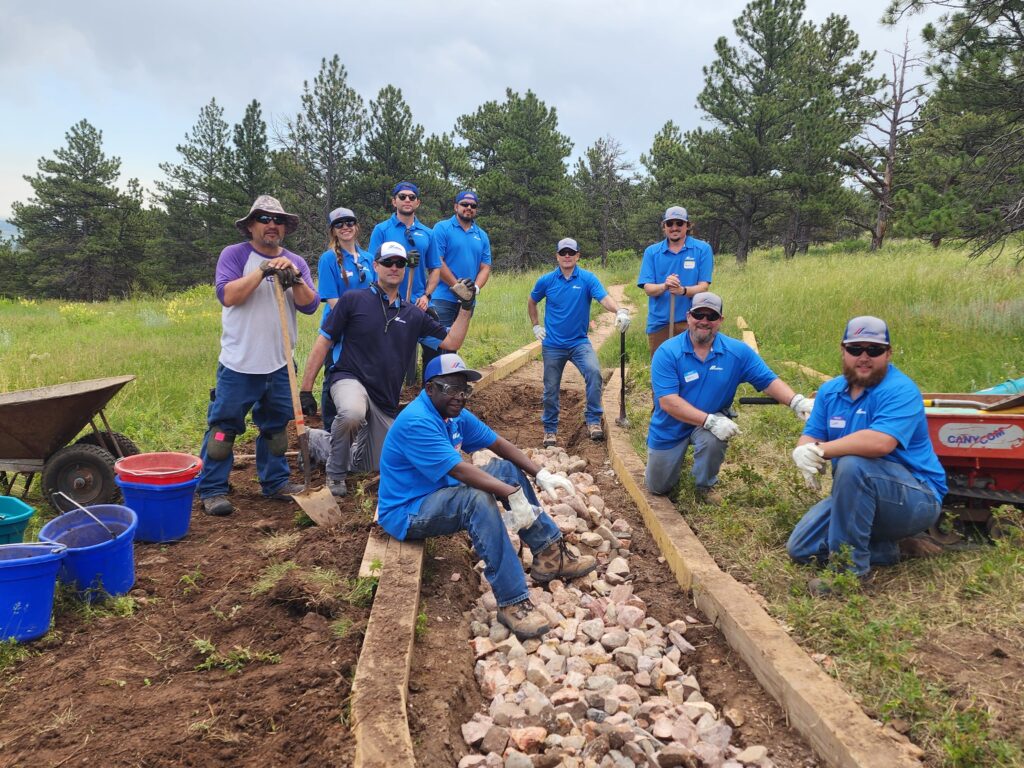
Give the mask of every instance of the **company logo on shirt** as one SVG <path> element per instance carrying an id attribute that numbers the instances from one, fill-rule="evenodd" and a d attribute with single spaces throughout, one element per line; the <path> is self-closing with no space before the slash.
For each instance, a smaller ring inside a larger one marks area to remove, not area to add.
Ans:
<path id="1" fill-rule="evenodd" d="M 582 290 L 581 286 L 577 285 L 573 285 L 572 288 L 574 290 Z"/>
<path id="2" fill-rule="evenodd" d="M 395 317 L 393 321 L 402 324 L 407 324 L 406 320 L 400 317 Z"/>
<path id="3" fill-rule="evenodd" d="M 859 408 L 855 411 L 855 415 L 866 415 L 866 411 L 862 408 Z"/>
<path id="4" fill-rule="evenodd" d="M 714 371 L 724 371 L 724 368 L 721 367 L 713 364 L 714 365 L 711 365 L 709 370 Z"/>

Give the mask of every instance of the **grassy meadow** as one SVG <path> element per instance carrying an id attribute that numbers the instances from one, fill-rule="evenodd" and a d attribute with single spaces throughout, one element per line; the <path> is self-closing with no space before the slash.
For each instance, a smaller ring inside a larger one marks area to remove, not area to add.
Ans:
<path id="1" fill-rule="evenodd" d="M 905 730 L 925 751 L 929 766 L 1024 766 L 1021 730 L 1021 680 L 1000 680 L 999 669 L 982 663 L 993 647 L 1017 660 L 1024 656 L 1024 559 L 1019 538 L 970 551 L 888 568 L 864 594 L 852 585 L 843 599 L 810 599 L 804 586 L 810 573 L 787 562 L 783 547 L 793 525 L 818 496 L 802 486 L 788 456 L 801 428 L 787 408 L 743 407 L 739 418 L 743 433 L 732 443 L 720 484 L 728 503 L 718 511 L 696 506 L 685 480 L 676 504 L 723 567 L 759 589 L 771 611 L 872 714 Z M 815 248 L 789 261 L 776 250 L 754 252 L 743 269 L 727 255 L 716 266 L 714 289 L 725 298 L 725 333 L 739 337 L 734 318 L 741 315 L 756 334 L 764 358 L 798 391 L 810 394 L 818 384 L 783 363 L 794 361 L 831 375 L 839 366 L 838 344 L 846 319 L 859 314 L 877 314 L 889 322 L 895 349 L 894 361 L 927 391 L 968 392 L 1024 375 L 1024 296 L 1021 272 L 1008 260 L 989 263 L 968 261 L 963 251 L 898 241 L 874 255 L 861 242 Z M 205 410 L 219 351 L 220 309 L 210 285 L 178 294 L 95 304 L 0 300 L 0 392 L 119 374 L 138 376 L 112 402 L 107 411 L 113 428 L 132 437 L 145 450 L 197 450 L 205 425 Z M 496 274 L 485 288 L 462 353 L 471 366 L 486 364 L 533 340 L 524 306 L 539 271 L 523 275 Z M 650 402 L 645 330 L 646 298 L 635 285 L 639 255 L 617 254 L 606 269 L 584 261 L 608 285 L 623 283 L 636 312 L 626 341 L 630 363 L 628 407 L 634 445 L 643 456 Z M 319 316 L 300 316 L 299 365 L 303 362 L 316 332 Z M 619 346 L 614 336 L 599 353 L 604 366 L 618 366 Z"/>

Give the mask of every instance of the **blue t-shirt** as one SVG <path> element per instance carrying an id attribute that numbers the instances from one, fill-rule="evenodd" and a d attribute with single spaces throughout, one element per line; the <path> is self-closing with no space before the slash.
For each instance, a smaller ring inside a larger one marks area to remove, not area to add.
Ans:
<path id="1" fill-rule="evenodd" d="M 357 246 L 357 254 L 353 254 L 342 248 L 342 257 L 348 282 L 347 287 L 341 272 L 338 257 L 333 249 L 325 250 L 318 261 L 318 292 L 324 305 L 321 323 L 326 319 L 331 309 L 328 300 L 340 298 L 347 290 L 366 289 L 375 279 L 371 268 L 372 260 L 368 252 Z M 332 348 L 329 354 L 328 363 L 332 364 L 338 361 L 343 341 L 339 341 Z"/>
<path id="2" fill-rule="evenodd" d="M 418 342 L 435 350 L 449 330 L 412 304 L 400 298 L 391 303 L 375 283 L 367 290 L 348 291 L 339 300 L 322 324 L 320 334 L 335 343 L 344 338 L 341 354 L 330 373 L 330 385 L 341 379 L 355 379 L 362 383 L 374 404 L 390 417 L 397 413 L 404 375 Z"/>
<path id="3" fill-rule="evenodd" d="M 545 298 L 544 326 L 547 334 L 542 346 L 554 349 L 572 349 L 587 341 L 590 318 L 590 304 L 592 300 L 601 301 L 607 296 L 607 291 L 594 274 L 576 265 L 567 279 L 559 267 L 539 278 L 529 296 L 535 303 Z"/>
<path id="4" fill-rule="evenodd" d="M 491 249 L 488 234 L 474 222 L 468 230 L 463 230 L 456 215 L 435 225 L 432 231 L 433 247 L 438 261 L 444 263 L 457 279 L 468 278 L 475 280 L 482 264 L 491 264 Z M 440 280 L 431 300 L 439 300 L 455 302 L 459 300 L 444 282 Z"/>
<path id="5" fill-rule="evenodd" d="M 390 535 L 400 540 L 405 539 L 411 518 L 416 515 L 424 498 L 433 492 L 460 483 L 448 473 L 463 460 L 459 451 L 472 452 L 490 447 L 497 439 L 498 435 L 468 410 L 464 410 L 455 418 L 443 419 L 424 390 L 398 415 L 383 442 L 380 467 L 387 469 L 381 473 L 378 495 L 378 522 Z"/>
<path id="6" fill-rule="evenodd" d="M 371 234 L 369 249 L 374 258 L 383 242 L 396 241 L 408 250 L 415 248 L 420 255 L 418 266 L 413 270 L 412 292 L 410 301 L 414 302 L 425 293 L 427 271 L 440 268 L 440 262 L 433 247 L 431 229 L 416 219 L 411 227 L 407 227 L 393 214 L 389 219 L 381 222 L 375 226 Z M 408 274 L 400 289 L 401 298 L 405 299 L 406 295 Z"/>
<path id="7" fill-rule="evenodd" d="M 661 284 L 673 273 L 678 274 L 681 285 L 691 286 L 703 281 L 711 282 L 713 270 L 713 253 L 708 243 L 687 235 L 683 247 L 678 254 L 670 252 L 667 238 L 648 247 L 644 253 L 637 283 L 642 289 L 645 284 Z M 669 324 L 669 312 L 670 294 L 667 290 L 659 297 L 649 297 L 646 333 L 651 333 Z M 692 303 L 692 297 L 675 296 L 675 323 L 686 323 L 685 317 Z"/>
<path id="8" fill-rule="evenodd" d="M 878 385 L 867 389 L 855 400 L 850 399 L 849 386 L 844 377 L 837 377 L 823 384 L 817 393 L 813 410 L 802 433 L 819 441 L 832 441 L 861 430 L 869 429 L 884 433 L 897 440 L 897 447 L 889 454 L 880 458 L 903 465 L 917 479 L 932 489 L 940 503 L 947 492 L 946 475 L 934 451 L 929 435 L 921 391 L 913 381 L 890 363 L 886 375 Z"/>
<path id="9" fill-rule="evenodd" d="M 655 407 L 650 424 L 647 443 L 648 447 L 659 450 L 672 448 L 691 434 L 695 427 L 673 418 L 660 407 L 659 398 L 666 395 L 677 394 L 693 406 L 708 413 L 718 413 L 730 405 L 740 384 L 745 382 L 762 391 L 778 378 L 753 349 L 741 341 L 719 334 L 715 338 L 704 362 L 695 355 L 689 333 L 683 333 L 664 342 L 655 353 L 651 363 L 651 380 Z"/>

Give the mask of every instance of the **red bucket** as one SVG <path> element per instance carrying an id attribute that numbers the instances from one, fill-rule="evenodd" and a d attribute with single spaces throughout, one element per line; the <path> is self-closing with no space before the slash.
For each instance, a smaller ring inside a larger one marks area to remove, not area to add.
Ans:
<path id="1" fill-rule="evenodd" d="M 150 485 L 165 485 L 178 484 L 192 480 L 200 474 L 202 467 L 202 462 L 200 458 L 190 454 L 170 452 L 158 452 L 154 453 L 143 453 L 119 459 L 115 463 L 115 472 L 122 481 Z"/>

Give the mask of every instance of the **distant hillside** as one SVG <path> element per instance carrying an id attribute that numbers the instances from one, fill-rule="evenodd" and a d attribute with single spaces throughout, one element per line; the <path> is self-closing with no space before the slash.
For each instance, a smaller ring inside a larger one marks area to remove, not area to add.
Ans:
<path id="1" fill-rule="evenodd" d="M 18 230 L 10 223 L 4 219 L 0 219 L 0 237 L 9 238 L 18 234 Z"/>

